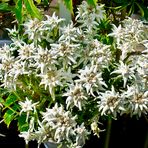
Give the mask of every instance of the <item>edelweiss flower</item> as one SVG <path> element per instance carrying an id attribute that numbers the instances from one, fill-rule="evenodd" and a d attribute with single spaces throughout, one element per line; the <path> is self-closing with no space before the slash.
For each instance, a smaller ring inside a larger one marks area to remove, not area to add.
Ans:
<path id="1" fill-rule="evenodd" d="M 101 43 L 101 42 L 96 39 L 92 41 L 91 46 L 92 50 L 90 51 L 89 56 L 91 56 L 91 59 L 93 63 L 101 66 L 101 67 L 106 65 L 107 66 L 111 58 L 111 54 L 110 50 L 109 46 L 110 47 L 109 45 L 105 45 Z"/>
<path id="2" fill-rule="evenodd" d="M 5 71 L 5 73 L 8 73 L 11 69 L 13 66 L 13 64 L 15 60 L 13 56 L 7 55 L 9 56 L 5 56 L 5 58 L 3 58 L 0 64 L 0 68 L 2 68 L 0 70 L 3 71 Z"/>
<path id="3" fill-rule="evenodd" d="M 94 120 L 91 124 L 91 130 L 92 130 L 94 135 L 97 135 L 98 138 L 101 136 L 99 135 L 101 131 L 105 131 L 103 130 L 102 130 L 98 127 L 98 123 L 95 121 Z"/>
<path id="4" fill-rule="evenodd" d="M 135 64 L 136 63 L 136 68 L 137 71 L 139 76 L 140 76 L 144 79 L 146 80 L 143 81 L 148 81 L 146 79 L 147 79 L 148 73 L 148 56 L 141 56 L 143 55 L 139 56 L 134 60 L 133 60 L 135 63 L 132 64 Z M 142 81 L 144 80 L 140 80 Z"/>
<path id="5" fill-rule="evenodd" d="M 29 38 L 29 39 L 33 40 L 37 38 L 37 37 L 41 38 L 40 37 L 38 33 L 40 29 L 43 24 L 42 22 L 35 18 L 36 19 L 32 20 L 30 19 L 28 22 L 24 23 L 25 30 L 25 34 L 27 34 Z"/>
<path id="6" fill-rule="evenodd" d="M 98 101 L 99 112 L 101 112 L 101 116 L 104 115 L 112 114 L 115 118 L 117 114 L 117 112 L 124 111 L 125 109 L 123 107 L 121 98 L 119 93 L 117 92 L 115 92 L 115 90 L 113 86 L 112 87 L 111 91 L 108 91 L 108 90 L 103 93 L 100 93 L 100 97 L 99 95 L 100 101 Z"/>
<path id="7" fill-rule="evenodd" d="M 72 78 L 74 77 L 72 73 L 71 73 L 69 69 L 67 70 L 69 71 L 64 71 L 64 69 L 57 69 L 53 67 L 53 69 L 50 69 L 45 72 L 45 73 L 37 75 L 41 78 L 41 80 L 40 85 L 44 85 L 45 91 L 48 87 L 52 98 L 55 99 L 55 87 L 58 86 L 62 86 L 68 82 L 72 82 Z"/>
<path id="8" fill-rule="evenodd" d="M 1 48 L 0 49 L 0 53 L 1 57 L 0 55 L 0 60 L 5 59 L 7 59 L 7 57 L 10 57 L 12 53 L 12 49 L 7 45 L 6 44 Z"/>
<path id="9" fill-rule="evenodd" d="M 47 19 L 41 22 L 43 22 L 43 27 L 46 31 L 46 26 L 48 28 L 49 27 L 53 28 L 52 29 L 58 26 L 60 22 L 64 21 L 64 19 L 62 18 L 58 18 L 58 16 L 56 16 L 55 12 L 51 15 L 53 16 L 46 15 L 46 17 Z"/>
<path id="10" fill-rule="evenodd" d="M 71 23 L 64 27 L 62 27 L 60 28 L 61 34 L 60 39 L 59 37 L 59 41 L 68 42 L 80 42 L 77 40 L 79 33 L 79 32 L 78 28 L 74 27 L 73 23 L 71 21 Z"/>
<path id="11" fill-rule="evenodd" d="M 121 74 L 122 77 L 124 82 L 123 86 L 125 89 L 127 82 L 127 80 L 130 79 L 135 78 L 134 73 L 135 67 L 133 67 L 129 65 L 125 64 L 121 61 L 120 60 L 120 65 L 119 65 L 117 70 L 113 71 L 112 74 L 114 73 Z"/>
<path id="12" fill-rule="evenodd" d="M 36 51 L 36 49 L 33 42 L 32 44 L 20 43 L 16 42 L 15 46 L 17 47 L 15 48 L 19 48 L 18 52 L 19 56 L 18 56 L 20 60 L 26 60 L 31 59 Z"/>
<path id="13" fill-rule="evenodd" d="M 20 115 L 22 112 L 26 112 L 27 114 L 26 121 L 28 121 L 29 116 L 30 112 L 35 111 L 36 111 L 36 105 L 40 102 L 32 103 L 32 100 L 29 100 L 26 96 L 26 98 L 25 102 L 21 102 L 20 100 L 19 104 L 21 107 Z"/>
<path id="14" fill-rule="evenodd" d="M 39 75 L 39 76 L 41 79 L 40 85 L 44 85 L 45 91 L 48 87 L 49 88 L 49 92 L 50 92 L 52 98 L 55 99 L 55 94 L 54 90 L 55 92 L 54 88 L 59 85 L 60 86 L 62 86 L 61 80 L 63 79 L 62 75 L 62 71 L 60 70 L 52 69 L 50 70 L 49 70 L 45 73 Z"/>
<path id="15" fill-rule="evenodd" d="M 71 112 L 69 111 L 65 111 L 63 106 L 58 107 L 58 106 L 57 102 L 54 107 L 51 109 L 47 108 L 45 113 L 44 111 L 42 114 L 43 116 L 43 123 L 48 125 L 49 126 L 55 131 L 54 134 L 54 140 L 58 143 L 63 141 L 64 140 L 68 140 L 68 142 L 71 138 L 71 136 L 74 136 L 73 128 L 76 126 L 76 116 L 72 116 Z"/>
<path id="16" fill-rule="evenodd" d="M 70 89 L 62 96 L 67 96 L 66 102 L 67 106 L 67 108 L 75 106 L 79 108 L 79 110 L 82 110 L 82 105 L 83 107 L 86 103 L 87 97 L 85 95 L 85 90 L 84 92 L 83 88 L 81 84 L 77 84 L 77 83 L 74 85 L 70 85 Z"/>
<path id="17" fill-rule="evenodd" d="M 76 144 L 74 145 L 77 145 L 79 147 L 83 147 L 83 146 L 85 143 L 85 141 L 90 133 L 90 131 L 89 133 L 85 127 L 84 123 L 83 123 L 79 126 L 77 126 L 76 130 L 75 128 L 76 136 Z"/>
<path id="18" fill-rule="evenodd" d="M 147 114 L 148 110 L 148 92 L 147 90 L 143 90 L 139 88 L 137 87 L 139 86 L 131 86 L 129 87 L 128 85 L 127 89 L 128 87 L 127 91 L 123 93 L 123 97 L 124 97 L 126 102 L 125 104 L 129 106 L 127 107 L 128 111 L 132 114 L 130 115 L 136 115 L 141 116 L 142 113 Z"/>
<path id="19" fill-rule="evenodd" d="M 52 134 L 53 134 L 49 125 L 46 124 L 39 121 L 38 122 L 39 125 L 37 130 L 35 130 L 34 135 L 35 135 L 35 139 L 37 140 L 39 145 L 43 142 L 48 141 L 52 141 L 53 139 L 52 138 Z"/>
<path id="20" fill-rule="evenodd" d="M 85 67 L 84 71 L 82 68 L 79 72 L 80 74 L 78 77 L 80 78 L 74 81 L 82 83 L 82 85 L 85 89 L 86 88 L 87 93 L 89 94 L 89 93 L 94 96 L 94 91 L 98 91 L 99 89 L 103 89 L 102 85 L 103 86 L 107 87 L 106 86 L 105 82 L 103 82 L 102 74 L 103 73 L 99 72 L 99 67 L 98 69 L 97 65 L 92 65 L 91 67 L 85 66 Z"/>
<path id="21" fill-rule="evenodd" d="M 24 139 L 27 145 L 29 142 L 29 141 L 33 140 L 32 136 L 33 138 L 32 133 L 32 131 L 31 133 L 28 129 L 28 131 L 24 131 L 20 132 L 19 137 L 24 138 Z"/>
<path id="22" fill-rule="evenodd" d="M 113 28 L 112 30 L 113 32 L 108 35 L 111 36 L 115 37 L 115 38 L 117 41 L 117 46 L 119 44 L 121 39 L 123 36 L 123 30 L 120 24 L 117 28 L 114 24 L 112 24 Z"/>
<path id="23" fill-rule="evenodd" d="M 86 27 L 90 29 L 91 30 L 93 28 L 104 18 L 105 14 L 105 10 L 103 9 L 104 5 L 100 5 L 95 7 L 94 8 L 89 5 L 88 4 L 88 3 L 84 1 L 83 0 L 82 5 L 81 4 L 78 8 L 78 10 L 76 18 L 77 21 L 83 25 L 80 27 Z"/>
<path id="24" fill-rule="evenodd" d="M 67 67 L 68 65 L 72 65 L 73 62 L 75 65 L 77 57 L 81 56 L 77 53 L 77 52 L 79 48 L 80 45 L 78 44 L 73 44 L 69 42 L 65 41 L 66 42 L 61 42 L 58 44 L 51 44 L 52 50 L 57 53 L 57 56 L 60 57 L 60 61 L 63 63 L 63 67 Z"/>
<path id="25" fill-rule="evenodd" d="M 18 77 L 19 76 L 25 74 L 29 74 L 29 72 L 25 70 L 26 64 L 25 66 L 25 62 L 21 61 L 16 61 L 13 63 L 13 67 L 12 67 L 9 72 L 9 76 L 15 81 Z"/>
<path id="26" fill-rule="evenodd" d="M 46 73 L 48 69 L 53 69 L 51 68 L 55 65 L 53 64 L 58 64 L 58 62 L 56 60 L 57 56 L 55 51 L 50 50 L 46 49 L 48 48 L 44 49 L 41 47 L 39 47 L 38 46 L 37 51 L 34 55 L 34 59 L 36 63 L 35 62 L 35 67 L 39 68 L 40 72 L 41 70 L 41 74 L 42 74 Z"/>

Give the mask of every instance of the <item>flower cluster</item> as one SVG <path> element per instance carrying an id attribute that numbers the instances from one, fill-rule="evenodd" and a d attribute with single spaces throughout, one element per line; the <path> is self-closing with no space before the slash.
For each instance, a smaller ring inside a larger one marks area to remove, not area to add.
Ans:
<path id="1" fill-rule="evenodd" d="M 84 1 L 78 8 L 75 25 L 72 22 L 67 25 L 64 24 L 65 20 L 59 18 L 54 14 L 51 16 L 46 16 L 44 20 L 30 20 L 24 24 L 25 31 L 23 35 L 19 35 L 13 36 L 14 30 L 9 30 L 13 43 L 0 48 L 0 73 L 1 89 L 5 90 L 2 94 L 1 104 L 4 109 L 4 121 L 8 126 L 13 119 L 18 120 L 18 128 L 20 132 L 20 137 L 23 137 L 27 143 L 32 140 L 36 140 L 40 144 L 43 142 L 51 141 L 60 145 L 64 144 L 68 147 L 77 148 L 82 148 L 91 132 L 99 137 L 100 128 L 98 127 L 99 123 L 99 119 L 103 116 L 110 116 L 117 119 L 117 115 L 127 114 L 139 116 L 148 112 L 148 93 L 147 89 L 148 83 L 148 26 L 144 25 L 142 21 L 136 20 L 129 18 L 125 20 L 117 27 L 113 24 L 112 32 L 107 35 L 113 38 L 113 42 L 110 42 L 110 45 L 105 44 L 96 37 L 99 25 L 103 19 L 106 19 L 103 5 L 97 6 L 93 8 Z M 9 113 L 14 115 L 10 118 Z M 7 117 L 9 115 L 9 121 Z"/>

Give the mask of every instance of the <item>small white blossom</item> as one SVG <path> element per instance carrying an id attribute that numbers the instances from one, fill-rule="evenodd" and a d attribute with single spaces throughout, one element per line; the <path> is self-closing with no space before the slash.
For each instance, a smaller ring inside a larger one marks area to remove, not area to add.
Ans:
<path id="1" fill-rule="evenodd" d="M 37 38 L 38 37 L 40 37 L 38 33 L 40 29 L 43 24 L 42 22 L 35 18 L 36 19 L 32 20 L 30 19 L 28 22 L 24 23 L 25 30 L 25 34 L 27 34 L 29 38 L 29 39 L 33 40 Z"/>
<path id="2" fill-rule="evenodd" d="M 80 27 L 86 27 L 90 29 L 94 28 L 104 17 L 105 15 L 105 10 L 103 9 L 104 5 L 98 5 L 95 7 L 91 7 L 90 4 L 89 6 L 87 2 L 83 1 L 81 5 L 78 8 L 78 10 L 76 18 L 77 21 L 83 25 Z"/>
<path id="3" fill-rule="evenodd" d="M 67 106 L 67 108 L 75 106 L 79 108 L 79 110 L 82 110 L 82 105 L 83 107 L 86 103 L 87 97 L 85 96 L 85 92 L 81 84 L 77 84 L 77 83 L 74 85 L 70 85 L 70 89 L 65 93 L 64 94 L 63 96 L 67 96 L 66 102 Z"/>
<path id="4" fill-rule="evenodd" d="M 125 102 L 127 103 L 125 103 L 127 106 L 128 112 L 132 113 L 130 114 L 132 115 L 136 115 L 141 116 L 142 113 L 147 114 L 148 110 L 148 91 L 146 90 L 141 89 L 137 86 L 131 86 L 129 87 L 128 85 L 127 90 L 127 91 L 122 94 L 123 96 L 124 99 L 125 97 Z"/>
<path id="5" fill-rule="evenodd" d="M 111 91 L 108 90 L 103 93 L 100 93 L 99 99 L 101 100 L 97 102 L 99 103 L 98 104 L 99 112 L 101 112 L 101 116 L 104 115 L 108 115 L 110 114 L 114 116 L 115 117 L 117 116 L 117 112 L 123 111 L 126 109 L 124 109 L 122 104 L 122 100 L 119 93 L 115 91 L 114 87 L 112 85 L 112 87 Z"/>
<path id="6" fill-rule="evenodd" d="M 94 120 L 91 124 L 91 130 L 92 130 L 94 135 L 97 135 L 98 139 L 100 136 L 99 134 L 101 134 L 99 133 L 105 130 L 101 130 L 98 126 L 98 123 L 95 121 Z"/>
<path id="7" fill-rule="evenodd" d="M 26 96 L 26 98 L 25 102 L 21 102 L 20 100 L 19 104 L 21 107 L 20 115 L 22 112 L 28 113 L 27 114 L 26 121 L 28 121 L 29 116 L 30 112 L 35 111 L 36 111 L 36 106 L 38 103 L 39 102 L 33 103 L 32 104 L 32 100 L 29 100 Z"/>
<path id="8" fill-rule="evenodd" d="M 89 131 L 88 133 L 88 131 L 85 127 L 84 123 L 83 123 L 75 129 L 76 135 L 77 133 L 76 138 L 76 144 L 75 145 L 82 147 L 84 146 L 85 142 L 85 141 L 90 133 Z"/>
<path id="9" fill-rule="evenodd" d="M 109 45 L 105 45 L 101 43 L 101 42 L 96 39 L 92 41 L 91 46 L 92 46 L 92 50 L 90 51 L 89 56 L 91 56 L 91 62 L 93 62 L 93 63 L 101 66 L 101 67 L 106 65 L 106 67 L 111 59 L 111 54 L 109 46 L 110 47 Z"/>
<path id="10" fill-rule="evenodd" d="M 74 44 L 67 41 L 63 42 L 58 43 L 60 44 L 51 44 L 52 48 L 53 51 L 57 53 L 57 57 L 61 58 L 59 60 L 63 63 L 63 67 L 67 67 L 69 65 L 76 64 L 76 61 L 77 57 L 81 56 L 77 53 L 78 50 L 80 45 L 78 44 Z"/>
<path id="11" fill-rule="evenodd" d="M 64 140 L 70 140 L 70 136 L 74 135 L 73 129 L 76 125 L 76 116 L 72 116 L 70 111 L 65 111 L 62 105 L 59 108 L 57 102 L 54 107 L 51 109 L 47 108 L 45 113 L 44 111 L 42 114 L 43 116 L 43 123 L 46 123 L 49 127 L 50 125 L 51 129 L 55 130 L 54 136 L 54 140 L 58 143 Z"/>
<path id="12" fill-rule="evenodd" d="M 119 64 L 118 69 L 113 71 L 112 74 L 114 73 L 121 74 L 121 75 L 123 79 L 123 83 L 124 81 L 123 87 L 126 87 L 127 81 L 129 79 L 135 78 L 134 77 L 134 73 L 135 67 L 132 67 L 126 64 L 121 61 L 120 62 L 120 66 Z"/>
<path id="13" fill-rule="evenodd" d="M 81 74 L 77 77 L 79 77 L 78 81 L 77 79 L 76 82 L 81 82 L 83 87 L 86 88 L 87 93 L 89 94 L 89 93 L 94 96 L 94 91 L 101 89 L 103 89 L 102 85 L 103 86 L 107 87 L 106 86 L 105 82 L 103 82 L 102 74 L 103 73 L 99 72 L 99 69 L 97 65 L 92 65 L 91 67 L 85 66 L 85 69 L 82 69 L 78 72 Z"/>
<path id="14" fill-rule="evenodd" d="M 36 62 L 34 66 L 38 68 L 40 70 L 41 74 L 42 74 L 46 73 L 48 69 L 52 69 L 52 67 L 56 64 L 58 64 L 56 60 L 57 57 L 56 52 L 51 51 L 53 50 L 44 49 L 42 47 L 38 47 L 37 50 L 36 54 L 35 52 L 33 59 L 34 57 L 35 62 Z"/>
<path id="15" fill-rule="evenodd" d="M 120 42 L 121 37 L 122 39 L 123 34 L 123 30 L 120 24 L 117 28 L 114 24 L 112 25 L 113 27 L 112 31 L 114 31 L 108 35 L 111 36 L 115 37 L 116 41 L 117 39 L 117 44 L 121 43 Z"/>

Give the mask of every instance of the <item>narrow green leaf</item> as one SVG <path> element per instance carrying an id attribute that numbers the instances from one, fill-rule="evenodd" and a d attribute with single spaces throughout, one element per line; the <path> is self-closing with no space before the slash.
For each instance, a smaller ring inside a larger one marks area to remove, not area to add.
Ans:
<path id="1" fill-rule="evenodd" d="M 1 96 L 0 99 L 0 104 L 4 104 L 4 100 Z"/>
<path id="2" fill-rule="evenodd" d="M 17 19 L 19 24 L 22 24 L 23 22 L 23 13 L 22 0 L 17 0 L 14 11 L 16 18 Z"/>
<path id="3" fill-rule="evenodd" d="M 43 3 L 44 6 L 49 6 L 52 0 L 44 0 L 40 2 Z"/>
<path id="4" fill-rule="evenodd" d="M 73 15 L 73 1 L 71 0 L 64 0 L 64 3 L 67 8 L 67 10 L 68 8 Z"/>
<path id="5" fill-rule="evenodd" d="M 29 126 L 27 122 L 26 121 L 26 115 L 23 115 L 23 114 L 19 116 L 18 119 L 18 127 L 19 131 L 23 131 L 27 130 Z"/>
<path id="6" fill-rule="evenodd" d="M 3 2 L 7 2 L 11 0 L 9 0 L 0 0 Z"/>
<path id="7" fill-rule="evenodd" d="M 98 1 L 99 0 L 87 0 L 88 4 L 95 6 L 96 6 L 96 5 Z"/>
<path id="8" fill-rule="evenodd" d="M 15 118 L 14 113 L 16 113 L 11 110 L 7 110 L 3 117 L 4 118 L 4 122 L 7 126 L 8 128 L 9 126 L 11 122 L 14 118 Z"/>
<path id="9" fill-rule="evenodd" d="M 129 17 L 133 12 L 134 10 L 134 6 L 133 4 L 130 8 L 129 12 L 128 13 Z"/>
<path id="10" fill-rule="evenodd" d="M 15 101 L 17 101 L 17 97 L 13 95 L 9 95 L 6 99 L 5 103 L 4 104 L 5 107 L 9 107 L 10 105 L 14 104 Z"/>
<path id="11" fill-rule="evenodd" d="M 0 11 L 9 11 L 10 9 L 8 3 L 1 3 L 0 6 Z"/>
<path id="12" fill-rule="evenodd" d="M 24 3 L 27 10 L 29 14 L 33 17 L 40 19 L 42 18 L 42 16 L 39 10 L 35 5 L 33 1 L 34 0 L 24 0 Z"/>
<path id="13" fill-rule="evenodd" d="M 34 0 L 38 3 L 36 4 L 40 4 L 41 2 L 41 0 Z"/>
<path id="14" fill-rule="evenodd" d="M 140 5 L 140 4 L 136 2 L 136 4 L 139 8 L 141 13 L 141 16 L 144 17 L 144 11 Z"/>

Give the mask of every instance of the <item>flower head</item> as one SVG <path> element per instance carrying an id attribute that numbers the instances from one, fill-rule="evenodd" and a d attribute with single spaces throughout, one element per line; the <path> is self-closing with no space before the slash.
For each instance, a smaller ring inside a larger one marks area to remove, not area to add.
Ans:
<path id="1" fill-rule="evenodd" d="M 87 98 L 87 95 L 86 97 L 84 89 L 81 84 L 76 83 L 75 85 L 70 85 L 70 89 L 62 96 L 67 96 L 66 102 L 67 106 L 67 108 L 75 106 L 79 108 L 79 110 L 82 110 L 82 106 L 85 106 Z"/>
<path id="2" fill-rule="evenodd" d="M 26 121 L 28 121 L 29 116 L 30 112 L 35 111 L 36 111 L 36 105 L 40 102 L 32 103 L 32 100 L 29 100 L 26 96 L 26 98 L 25 102 L 21 102 L 20 100 L 19 104 L 21 107 L 20 115 L 22 112 L 26 112 L 27 114 L 27 116 Z"/>
<path id="3" fill-rule="evenodd" d="M 100 93 L 99 99 L 101 100 L 97 102 L 99 103 L 98 104 L 99 112 L 101 112 L 101 115 L 108 115 L 110 114 L 114 116 L 112 117 L 116 117 L 118 112 L 125 110 L 123 107 L 122 101 L 120 96 L 119 92 L 116 92 L 113 86 L 112 87 L 111 91 L 107 90 L 106 92 L 102 93 Z"/>

